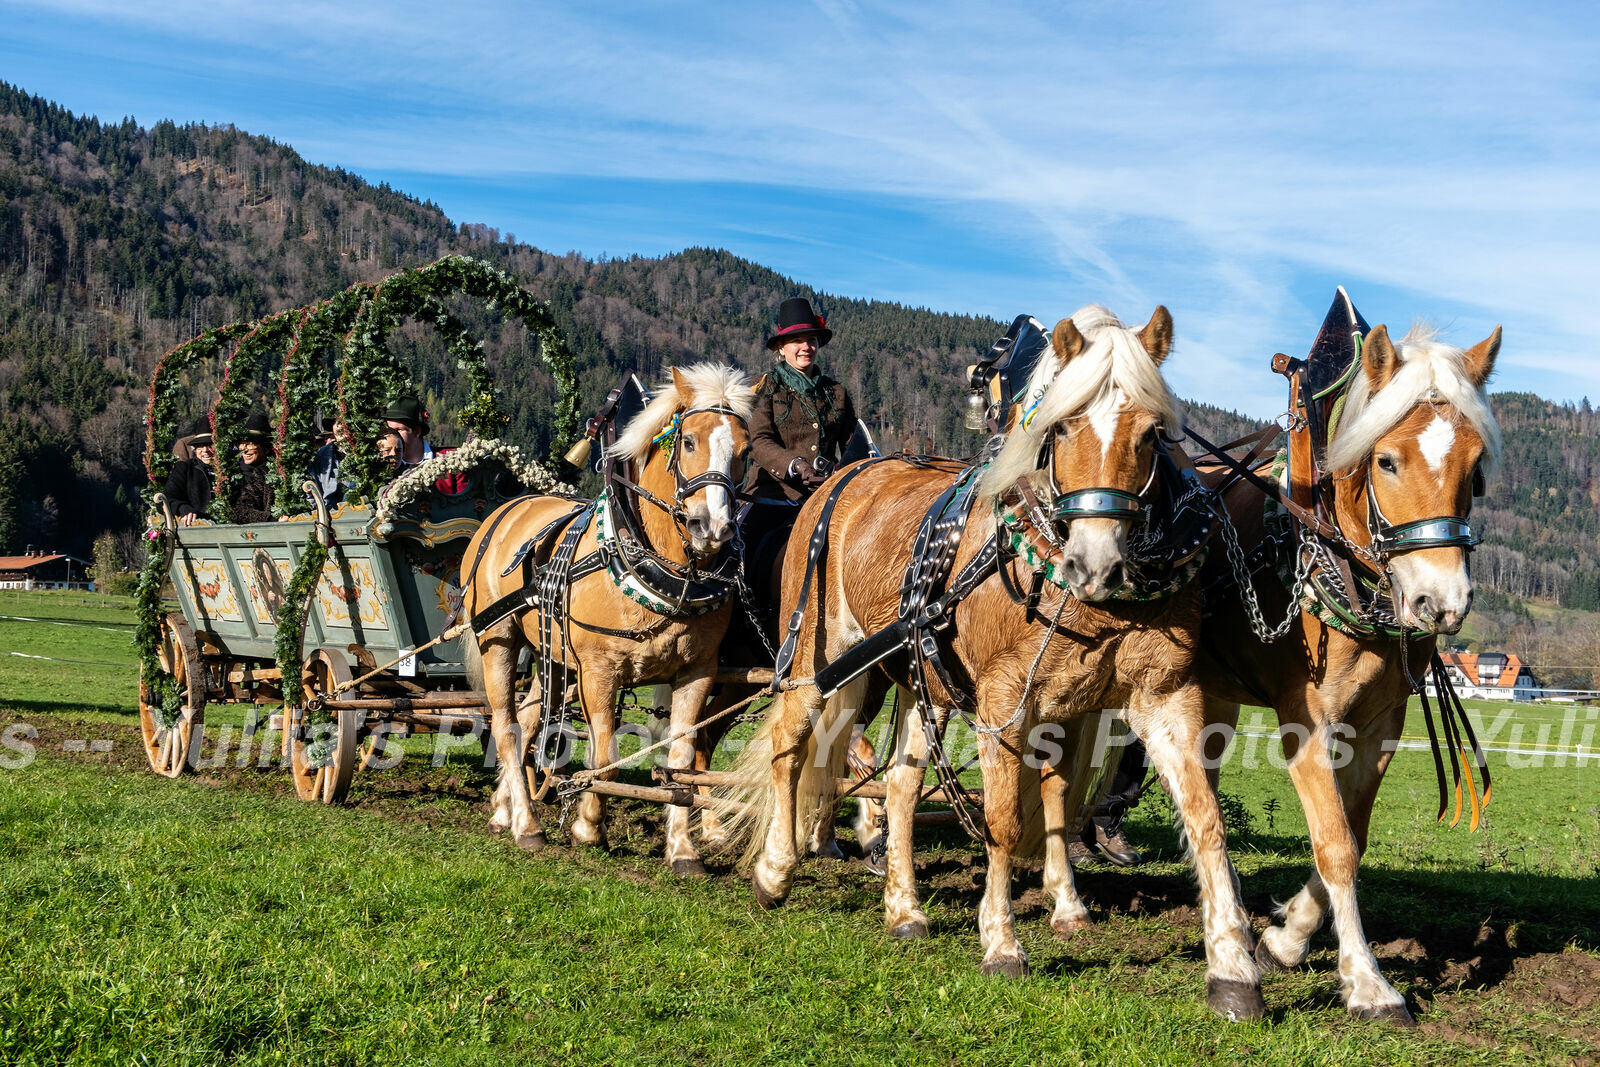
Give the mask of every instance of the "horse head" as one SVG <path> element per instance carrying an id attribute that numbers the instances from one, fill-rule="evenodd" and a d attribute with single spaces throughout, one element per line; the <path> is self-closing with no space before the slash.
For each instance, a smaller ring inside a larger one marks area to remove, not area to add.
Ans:
<path id="1" fill-rule="evenodd" d="M 1474 543 L 1467 521 L 1473 499 L 1500 460 L 1500 434 L 1484 393 L 1502 340 L 1500 328 L 1467 352 L 1436 341 L 1431 330 L 1415 327 L 1395 346 L 1382 324 L 1368 333 L 1361 352 L 1362 373 L 1352 384 L 1328 449 L 1327 469 L 1334 474 L 1334 504 L 1340 527 L 1391 580 L 1397 618 L 1406 626 L 1438 634 L 1458 632 L 1469 610 L 1473 591 L 1466 556 Z"/>
<path id="2" fill-rule="evenodd" d="M 725 365 L 699 364 L 683 369 L 671 367 L 671 380 L 615 442 L 611 453 L 634 462 L 639 486 L 665 505 L 686 554 L 696 559 L 709 559 L 726 546 L 735 534 L 735 491 L 743 478 L 749 448 L 748 423 L 754 404 L 754 391 L 743 373 Z M 670 548 L 655 538 L 657 551 Z M 654 509 L 641 508 L 642 515 Z"/>
<path id="3" fill-rule="evenodd" d="M 1059 564 L 1071 594 L 1087 603 L 1103 600 L 1124 584 L 1129 527 L 1145 520 L 1155 475 L 1159 433 L 1181 434 L 1183 412 L 1158 370 L 1172 347 L 1172 320 L 1166 308 L 1159 306 L 1143 329 L 1127 328 L 1104 308 L 1090 305 L 1058 323 L 1051 335 L 1051 349 L 1030 378 L 1023 406 L 986 476 L 983 491 L 999 498 L 1020 480 L 1049 501 L 1048 530 L 1040 531 L 1055 541 Z"/>

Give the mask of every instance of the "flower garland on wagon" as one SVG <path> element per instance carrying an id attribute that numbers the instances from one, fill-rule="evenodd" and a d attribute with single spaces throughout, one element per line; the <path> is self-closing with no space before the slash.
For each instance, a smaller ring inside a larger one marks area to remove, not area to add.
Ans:
<path id="1" fill-rule="evenodd" d="M 558 480 L 541 464 L 531 459 L 517 446 L 499 439 L 472 438 L 458 448 L 438 453 L 409 470 L 380 491 L 371 530 L 382 538 L 393 532 L 396 512 L 424 494 L 441 478 L 452 475 L 465 474 L 492 460 L 501 462 L 525 489 L 534 492 L 576 496 L 576 488 Z"/>

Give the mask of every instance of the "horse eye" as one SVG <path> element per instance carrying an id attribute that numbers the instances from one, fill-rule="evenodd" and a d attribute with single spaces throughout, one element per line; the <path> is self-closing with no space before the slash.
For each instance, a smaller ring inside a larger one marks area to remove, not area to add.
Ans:
<path id="1" fill-rule="evenodd" d="M 682 440 L 684 450 L 688 452 L 694 452 L 696 447 L 694 437 L 690 435 L 685 435 Z"/>
<path id="2" fill-rule="evenodd" d="M 1394 459 L 1390 456 L 1385 455 L 1377 457 L 1377 464 L 1380 469 L 1391 474 L 1395 473 L 1397 468 Z"/>

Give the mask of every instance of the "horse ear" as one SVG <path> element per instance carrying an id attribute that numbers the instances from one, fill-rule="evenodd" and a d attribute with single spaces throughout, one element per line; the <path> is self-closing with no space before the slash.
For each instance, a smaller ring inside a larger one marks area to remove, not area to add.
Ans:
<path id="1" fill-rule="evenodd" d="M 1052 333 L 1052 345 L 1058 359 L 1064 364 L 1079 355 L 1085 347 L 1085 340 L 1070 317 L 1059 321 Z"/>
<path id="2" fill-rule="evenodd" d="M 670 371 L 674 390 L 682 403 L 686 404 L 691 393 L 691 388 L 676 366 L 671 366 Z"/>
<path id="3" fill-rule="evenodd" d="M 1482 387 L 1492 374 L 1501 342 L 1501 327 L 1497 325 L 1490 337 L 1466 352 L 1464 358 L 1467 371 L 1475 386 Z"/>
<path id="4" fill-rule="evenodd" d="M 1384 325 L 1380 324 L 1370 330 L 1363 342 L 1361 352 L 1361 362 L 1372 393 L 1378 392 L 1389 382 L 1398 367 L 1399 359 Z"/>
<path id="5" fill-rule="evenodd" d="M 1170 352 L 1173 336 L 1172 320 L 1169 312 L 1164 305 L 1158 305 L 1149 321 L 1140 334 L 1141 343 L 1157 366 L 1161 365 Z"/>

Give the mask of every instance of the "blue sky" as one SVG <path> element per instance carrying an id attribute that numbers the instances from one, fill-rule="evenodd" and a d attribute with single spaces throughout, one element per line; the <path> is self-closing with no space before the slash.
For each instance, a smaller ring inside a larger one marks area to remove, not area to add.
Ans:
<path id="1" fill-rule="evenodd" d="M 549 251 L 656 255 L 695 245 L 722 246 L 829 292 L 1009 319 L 1024 310 L 1050 322 L 1093 300 L 1139 322 L 1160 302 L 1172 309 L 1179 343 L 1167 371 L 1181 394 L 1267 416 L 1283 407 L 1283 391 L 1266 366 L 1274 350 L 1303 354 L 1339 283 L 1371 321 L 1401 331 L 1416 317 L 1438 323 L 1447 340 L 1470 346 L 1500 323 L 1507 331 L 1495 388 L 1600 399 L 1600 72 L 1596 9 L 1584 4 L 1010 3 L 522 3 L 361 5 L 0 0 L 0 78 L 101 119 L 227 122 L 440 204 L 455 221 L 484 222 Z"/>

